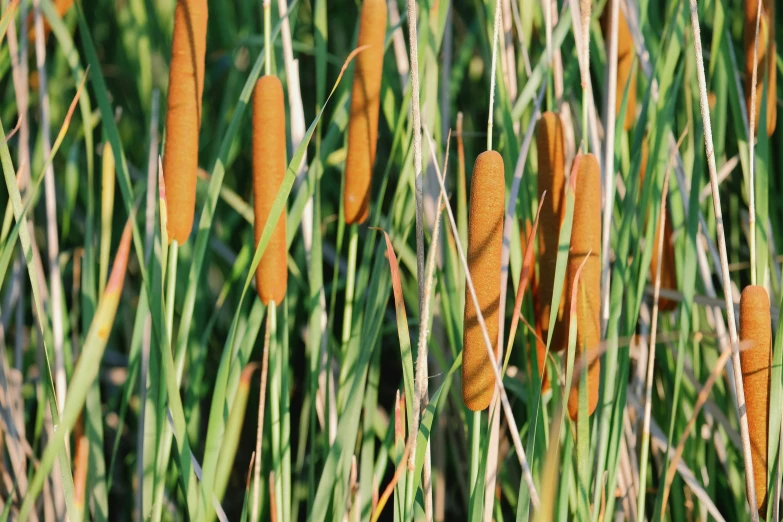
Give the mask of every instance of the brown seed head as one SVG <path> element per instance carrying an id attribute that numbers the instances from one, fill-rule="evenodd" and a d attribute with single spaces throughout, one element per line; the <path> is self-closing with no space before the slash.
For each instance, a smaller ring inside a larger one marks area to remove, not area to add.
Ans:
<path id="1" fill-rule="evenodd" d="M 196 174 L 198 167 L 198 141 L 201 118 L 201 103 L 203 91 L 208 10 L 206 0 L 177 0 L 175 11 L 166 123 L 166 140 L 164 154 L 164 175 L 167 194 L 168 223 L 167 228 L 169 241 L 175 240 L 180 244 L 186 243 L 191 231 L 194 217 L 196 188 Z"/>
<path id="2" fill-rule="evenodd" d="M 667 206 L 667 218 L 664 225 L 663 238 L 663 251 L 660 255 L 661 263 L 660 285 L 662 289 L 677 290 L 677 283 L 676 266 L 673 239 L 673 231 Z M 654 234 L 652 244 L 652 257 L 650 267 L 651 280 L 654 281 L 658 268 L 659 251 L 658 244 L 658 238 L 660 233 L 661 219 L 660 216 Z M 642 143 L 642 156 L 639 174 L 639 187 L 641 192 L 646 174 L 649 150 L 647 140 Z M 666 298 L 659 298 L 659 311 L 670 312 L 676 309 L 677 302 Z"/>
<path id="3" fill-rule="evenodd" d="M 563 215 L 563 200 L 565 181 L 565 165 L 563 131 L 560 117 L 554 112 L 545 112 L 536 125 L 536 138 L 538 154 L 538 193 L 539 201 L 545 192 L 544 204 L 539 217 L 540 229 L 538 236 L 539 268 L 538 290 L 536 303 L 537 325 L 540 325 L 542 337 L 545 341 L 548 335 L 555 274 L 560 228 Z M 562 319 L 564 301 L 561 297 L 558 313 L 558 318 Z M 554 351 L 562 348 L 561 344 L 552 342 L 551 347 Z"/>
<path id="4" fill-rule="evenodd" d="M 257 246 L 283 180 L 286 168 L 286 145 L 284 96 L 281 81 L 275 76 L 263 76 L 256 84 L 253 101 L 253 173 L 255 246 Z M 279 305 L 285 297 L 287 282 L 286 209 L 280 215 L 256 271 L 256 282 L 258 294 L 265 305 L 272 301 Z"/>
<path id="5" fill-rule="evenodd" d="M 344 216 L 347 224 L 362 223 L 368 218 L 372 175 L 377 143 L 381 85 L 387 12 L 385 0 L 363 0 L 358 39 L 358 46 L 370 45 L 356 57 L 352 90 L 350 119 L 348 130 L 348 146 L 345 169 Z"/>
<path id="6" fill-rule="evenodd" d="M 586 262 L 580 274 L 576 296 L 577 331 L 576 336 L 576 367 L 579 367 L 582 352 L 587 349 L 588 369 L 588 415 L 592 414 L 597 404 L 599 395 L 600 361 L 598 357 L 600 337 L 601 219 L 601 189 L 600 168 L 596 158 L 592 153 L 580 157 L 577 174 L 572 231 L 566 277 L 566 313 L 571 309 L 572 290 L 576 273 L 582 263 Z M 571 419 L 576 420 L 578 413 L 578 386 L 573 386 L 570 391 L 567 406 Z"/>
<path id="7" fill-rule="evenodd" d="M 771 324 L 769 299 L 766 290 L 761 286 L 754 285 L 745 287 L 741 295 L 740 304 L 740 341 L 747 341 L 750 346 L 740 352 L 740 356 L 752 455 L 757 507 L 762 518 L 766 514 L 767 484 L 767 451 L 769 392 L 772 356 L 771 347 Z"/>
<path id="8" fill-rule="evenodd" d="M 767 77 L 767 136 L 771 135 L 774 131 L 776 126 L 777 103 L 776 88 L 776 61 L 775 24 L 770 22 L 775 20 L 774 7 L 774 0 L 762 0 L 758 37 L 758 45 L 756 57 L 757 71 L 756 98 L 756 112 L 754 126 L 757 132 L 760 115 L 765 73 Z M 744 25 L 743 36 L 745 56 L 745 91 L 747 111 L 750 120 L 752 83 L 756 29 L 756 16 L 758 8 L 758 0 L 745 0 L 744 5 Z"/>
<path id="9" fill-rule="evenodd" d="M 479 155 L 475 163 L 471 185 L 471 193 L 469 217 L 468 265 L 488 334 L 496 357 L 499 323 L 502 242 L 504 210 L 504 166 L 502 158 L 496 151 L 486 151 Z M 466 289 L 464 321 L 462 377 L 463 381 L 463 400 L 470 410 L 479 411 L 487 408 L 494 392 L 495 378 L 470 291 Z"/>

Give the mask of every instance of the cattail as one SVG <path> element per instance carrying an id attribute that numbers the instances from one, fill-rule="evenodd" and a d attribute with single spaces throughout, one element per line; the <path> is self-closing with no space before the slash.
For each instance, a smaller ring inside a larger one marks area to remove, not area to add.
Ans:
<path id="1" fill-rule="evenodd" d="M 758 45 L 756 56 L 757 75 L 756 96 L 755 128 L 757 132 L 762 101 L 762 88 L 764 84 L 764 76 L 767 75 L 767 136 L 771 135 L 775 131 L 776 121 L 776 58 L 774 0 L 762 0 L 761 18 L 759 22 Z M 745 92 L 748 115 L 750 120 L 751 106 L 751 98 L 756 29 L 756 16 L 758 8 L 758 0 L 747 0 L 743 3 L 745 7 L 744 20 L 745 80 Z"/>
<path id="2" fill-rule="evenodd" d="M 559 116 L 552 112 L 545 112 L 536 124 L 536 138 L 538 154 L 538 196 L 540 201 L 545 191 L 544 203 L 539 216 L 540 230 L 538 236 L 539 273 L 537 298 L 535 303 L 537 319 L 536 324 L 540 325 L 542 338 L 546 341 L 550 325 L 551 304 L 554 298 L 553 292 L 560 228 L 563 215 L 563 196 L 565 181 L 565 173 L 564 144 L 562 124 Z M 556 322 L 551 349 L 557 351 L 563 348 L 561 322 Z M 562 320 L 564 301 L 561 297 L 557 320 Z"/>
<path id="3" fill-rule="evenodd" d="M 358 38 L 358 46 L 371 46 L 356 57 L 351 100 L 350 118 L 348 130 L 348 146 L 345 170 L 344 215 L 347 224 L 362 224 L 369 216 L 369 206 L 372 172 L 375 159 L 378 131 L 378 122 L 380 102 L 380 90 L 383 66 L 384 42 L 386 28 L 387 10 L 385 0 L 364 0 L 362 8 Z"/>
<path id="4" fill-rule="evenodd" d="M 667 218 L 664 223 L 663 238 L 663 251 L 660 255 L 661 268 L 660 273 L 660 287 L 664 289 L 676 290 L 677 286 L 676 266 L 673 239 L 673 231 L 667 206 Z M 652 242 L 652 257 L 650 267 L 650 272 L 653 283 L 657 273 L 659 258 L 658 238 L 660 233 L 661 217 L 659 216 Z M 642 155 L 639 176 L 639 185 L 641 192 L 646 174 L 649 151 L 647 140 L 642 143 Z M 677 302 L 666 298 L 659 298 L 658 306 L 660 311 L 667 312 L 673 311 L 677 307 Z"/>
<path id="5" fill-rule="evenodd" d="M 475 163 L 472 180 L 469 216 L 468 263 L 469 270 L 492 347 L 496 357 L 499 325 L 501 261 L 504 209 L 504 165 L 501 156 L 495 151 L 486 151 L 479 155 Z M 478 411 L 488 408 L 494 391 L 495 379 L 484 338 L 470 291 L 466 289 L 464 318 L 463 357 L 462 373 L 463 381 L 463 399 L 469 410 Z"/>
<path id="6" fill-rule="evenodd" d="M 636 77 L 632 73 L 632 68 L 635 55 L 635 47 L 627 20 L 620 9 L 618 20 L 618 48 L 616 82 L 617 95 L 616 100 L 616 115 L 620 112 L 627 85 L 627 95 L 626 112 L 622 127 L 626 130 L 630 130 L 634 122 L 636 111 Z M 608 35 L 610 28 L 610 11 L 608 2 L 601 16 L 602 26 L 608 51 Z"/>
<path id="7" fill-rule="evenodd" d="M 763 516 L 766 511 L 767 489 L 768 414 L 770 378 L 772 357 L 771 350 L 771 328 L 770 305 L 765 287 L 754 285 L 745 287 L 741 295 L 740 304 L 740 341 L 749 343 L 749 347 L 740 352 L 740 357 L 753 465 L 756 498 L 759 514 Z"/>
<path id="8" fill-rule="evenodd" d="M 546 338 L 543 332 L 542 325 L 537 320 L 535 327 L 537 336 L 535 346 L 539 378 L 541 379 L 542 393 L 550 389 L 550 385 L 547 371 L 546 370 Z M 536 302 L 538 299 L 540 287 L 534 273 L 533 275 L 532 280 L 532 292 Z"/>
<path id="9" fill-rule="evenodd" d="M 255 242 L 257 246 L 285 174 L 286 162 L 285 110 L 282 84 L 276 76 L 263 76 L 256 84 L 253 102 L 253 182 L 254 196 Z M 280 305 L 286 293 L 287 279 L 286 212 L 282 211 L 256 271 L 256 281 L 258 294 L 265 305 L 272 301 Z"/>
<path id="10" fill-rule="evenodd" d="M 194 218 L 196 187 L 196 174 L 198 166 L 198 139 L 201 120 L 201 104 L 203 88 L 208 8 L 206 0 L 177 0 L 175 11 L 166 123 L 166 139 L 164 155 L 164 175 L 168 201 L 168 239 L 183 244 L 189 238 Z"/>
<path id="11" fill-rule="evenodd" d="M 584 263 L 579 279 L 577 292 L 574 297 L 578 300 L 575 307 L 577 320 L 575 368 L 581 367 L 581 355 L 586 349 L 588 392 L 588 415 L 592 414 L 598 402 L 598 391 L 600 375 L 600 360 L 597 356 L 599 351 L 600 335 L 601 221 L 601 189 L 600 168 L 596 158 L 592 153 L 576 158 L 578 160 L 573 221 L 566 277 L 566 312 L 570 313 L 573 283 L 578 269 Z M 576 420 L 578 413 L 578 385 L 571 387 L 567 405 L 571 419 Z"/>

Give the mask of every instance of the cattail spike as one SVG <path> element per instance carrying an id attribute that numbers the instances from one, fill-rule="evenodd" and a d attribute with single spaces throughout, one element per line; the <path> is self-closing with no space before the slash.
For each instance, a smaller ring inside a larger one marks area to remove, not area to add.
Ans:
<path id="1" fill-rule="evenodd" d="M 204 77 L 208 9 L 206 0 L 177 0 L 172 45 L 172 55 L 169 79 L 168 106 L 166 118 L 166 139 L 164 157 L 164 174 L 168 197 L 168 239 L 182 244 L 187 241 L 193 225 L 196 191 L 196 174 L 198 167 L 198 141 L 201 118 L 201 105 Z"/>
<path id="2" fill-rule="evenodd" d="M 563 130 L 560 118 L 555 112 L 545 112 L 536 124 L 536 139 L 538 154 L 538 194 L 539 200 L 546 191 L 546 196 L 539 219 L 541 229 L 538 235 L 539 265 L 538 291 L 535 305 L 537 318 L 536 324 L 540 325 L 542 338 L 546 341 L 550 325 L 551 304 L 554 298 L 553 294 L 556 263 L 561 222 L 563 217 L 563 198 L 565 182 L 565 163 Z M 557 336 L 558 323 L 555 324 L 556 332 L 550 347 L 554 351 L 559 351 L 564 346 Z M 564 301 L 561 297 L 557 318 L 562 320 Z"/>
<path id="3" fill-rule="evenodd" d="M 285 108 L 282 84 L 276 76 L 263 76 L 256 84 L 253 101 L 253 175 L 255 231 L 255 245 L 257 246 L 285 174 L 286 164 Z M 256 271 L 257 294 L 266 306 L 272 301 L 279 305 L 285 296 L 287 284 L 286 214 L 284 210 L 279 218 Z"/>
<path id="4" fill-rule="evenodd" d="M 479 155 L 475 163 L 471 185 L 471 194 L 469 214 L 468 266 L 486 328 L 496 357 L 499 324 L 502 238 L 503 230 L 505 180 L 503 158 L 495 151 L 486 151 Z M 495 379 L 484 338 L 470 291 L 466 289 L 465 309 L 464 313 L 463 360 L 462 372 L 463 380 L 463 399 L 467 407 L 475 412 L 488 408 L 494 391 Z"/>
<path id="5" fill-rule="evenodd" d="M 600 289 L 601 267 L 600 255 L 601 249 L 601 184 L 599 163 L 593 154 L 586 154 L 579 159 L 576 184 L 573 222 L 566 277 L 566 311 L 571 309 L 571 297 L 574 280 L 580 265 L 584 264 L 579 277 L 576 298 L 577 329 L 576 336 L 576 366 L 580 363 L 582 351 L 587 350 L 588 370 L 588 415 L 592 414 L 597 405 L 599 395 L 600 361 L 598 357 L 600 338 Z M 572 386 L 567 403 L 570 418 L 576 421 L 578 414 L 578 386 Z"/>
<path id="6" fill-rule="evenodd" d="M 631 129 L 635 120 L 636 112 L 636 76 L 631 73 L 635 56 L 635 47 L 627 20 L 621 9 L 618 19 L 617 61 L 616 84 L 617 91 L 616 102 L 616 114 L 619 116 L 627 86 L 627 99 L 625 116 L 623 122 L 623 128 L 627 131 Z M 608 47 L 608 33 L 610 29 L 610 14 L 609 3 L 607 3 L 601 18 L 603 32 Z"/>
<path id="7" fill-rule="evenodd" d="M 758 2 L 762 1 L 761 18 L 759 22 L 758 43 L 756 58 L 757 70 L 755 128 L 757 132 L 762 100 L 762 92 L 765 74 L 767 75 L 767 136 L 771 135 L 774 131 L 776 126 L 777 103 L 776 88 L 776 54 L 774 0 L 746 0 L 744 4 L 744 27 L 743 34 L 745 57 L 745 91 L 747 110 L 750 119 L 752 109 L 751 104 L 752 84 L 756 29 L 756 18 L 758 7 Z"/>
<path id="8" fill-rule="evenodd" d="M 767 466 L 769 407 L 769 393 L 772 357 L 771 346 L 771 321 L 769 300 L 765 287 L 754 285 L 745 287 L 741 295 L 740 304 L 740 328 L 739 337 L 741 342 L 746 342 L 750 345 L 740 352 L 740 357 L 752 456 L 757 506 L 761 517 L 766 516 L 767 486 L 768 470 Z"/>
<path id="9" fill-rule="evenodd" d="M 362 7 L 357 47 L 370 46 L 356 57 L 352 91 L 350 119 L 348 130 L 348 145 L 345 170 L 344 215 L 346 224 L 361 224 L 368 218 L 372 174 L 377 144 L 380 101 L 380 89 L 383 69 L 384 41 L 386 28 L 387 10 L 385 0 L 364 0 Z"/>
<path id="10" fill-rule="evenodd" d="M 677 277 L 673 238 L 673 231 L 667 206 L 667 218 L 664 225 L 663 235 L 663 251 L 660 255 L 661 268 L 660 273 L 660 287 L 664 289 L 677 290 Z M 659 256 L 658 239 L 660 233 L 661 217 L 659 216 L 652 242 L 652 257 L 650 267 L 650 273 L 654 284 L 654 278 L 657 273 Z M 649 152 L 648 143 L 646 139 L 642 145 L 642 155 L 639 174 L 639 186 L 641 192 L 646 175 Z M 670 312 L 676 309 L 677 302 L 666 298 L 659 298 L 658 305 L 661 312 Z"/>

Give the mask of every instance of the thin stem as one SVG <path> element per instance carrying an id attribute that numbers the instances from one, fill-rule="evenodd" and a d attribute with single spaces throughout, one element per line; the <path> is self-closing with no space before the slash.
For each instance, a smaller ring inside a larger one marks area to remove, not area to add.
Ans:
<path id="1" fill-rule="evenodd" d="M 175 239 L 170 245 L 168 259 L 166 301 L 166 323 L 169 345 L 172 341 L 173 331 L 173 323 L 176 287 L 176 279 L 178 252 L 178 243 Z"/>
<path id="2" fill-rule="evenodd" d="M 665 174 L 659 208 L 659 217 L 658 234 L 656 238 L 658 259 L 654 276 L 653 308 L 652 313 L 650 341 L 648 345 L 648 353 L 643 423 L 639 475 L 640 486 L 638 491 L 637 512 L 644 518 L 646 497 L 646 481 L 649 449 L 652 389 L 655 358 L 655 349 L 657 338 L 657 326 L 659 311 L 659 301 L 661 281 L 661 270 L 664 242 L 664 233 L 666 221 L 666 201 L 671 170 L 671 162 Z"/>
<path id="3" fill-rule="evenodd" d="M 758 37 L 762 2 L 758 1 L 757 6 L 754 45 L 752 79 L 751 90 L 751 109 L 749 129 L 750 137 L 749 148 L 750 161 L 749 192 L 749 230 L 750 262 L 751 284 L 756 285 L 757 279 L 755 230 L 756 224 L 755 199 L 755 137 L 756 115 L 756 95 L 758 70 Z"/>
<path id="4" fill-rule="evenodd" d="M 268 369 L 271 333 L 272 327 L 272 314 L 270 305 L 270 312 L 267 316 L 267 323 L 264 341 L 262 359 L 258 414 L 257 433 L 254 466 L 254 482 L 252 512 L 251 520 L 256 521 L 259 516 L 259 506 L 261 474 L 263 427 L 264 421 L 266 393 Z"/>
<path id="5" fill-rule="evenodd" d="M 718 243 L 729 333 L 730 337 L 738 416 L 740 421 L 740 433 L 742 440 L 746 479 L 747 500 L 750 506 L 751 521 L 758 522 L 759 517 L 757 508 L 750 440 L 740 357 L 738 347 L 738 338 L 733 304 L 732 289 L 727 257 L 726 242 L 722 214 L 716 163 L 715 159 L 703 58 L 697 2 L 696 0 L 690 0 L 691 19 L 698 80 L 700 95 L 700 105 L 704 129 L 705 146 L 711 182 Z"/>
<path id="6" fill-rule="evenodd" d="M 59 261 L 59 241 L 57 225 L 56 194 L 53 165 L 49 163 L 44 174 L 46 219 L 47 257 L 50 273 L 50 312 L 52 324 L 54 354 L 56 399 L 58 411 L 61 415 L 65 403 L 67 383 L 66 379 L 64 355 L 64 339 L 62 282 Z M 41 127 L 43 154 L 46 159 L 51 155 L 50 120 L 50 106 L 46 67 L 46 46 L 44 38 L 43 17 L 40 8 L 40 0 L 34 0 L 34 11 L 36 63 L 39 80 L 39 93 L 41 104 Z M 56 496 L 60 497 L 61 493 L 56 491 Z"/>
<path id="7" fill-rule="evenodd" d="M 349 229 L 349 247 L 347 265 L 347 272 L 346 289 L 343 325 L 341 338 L 343 351 L 346 349 L 351 336 L 355 286 L 355 276 L 357 259 L 358 241 L 358 225 L 352 224 Z"/>
<path id="8" fill-rule="evenodd" d="M 611 220 L 613 213 L 615 190 L 614 184 L 615 170 L 614 166 L 615 146 L 615 130 L 617 86 L 618 37 L 619 15 L 619 0 L 611 0 L 611 12 L 609 38 L 609 47 L 607 81 L 608 89 L 605 108 L 606 136 L 604 148 L 605 154 L 603 163 L 604 193 L 604 210 L 602 218 L 602 237 L 601 252 L 602 269 L 601 286 L 602 290 L 601 311 L 601 332 L 605 333 L 609 315 L 610 256 L 608 254 L 610 246 Z"/>
<path id="9" fill-rule="evenodd" d="M 492 136 L 494 116 L 494 104 L 496 77 L 498 39 L 499 37 L 500 16 L 501 10 L 500 0 L 496 0 L 495 7 L 494 26 L 493 33 L 491 69 L 490 76 L 490 91 L 489 110 L 487 132 L 487 150 L 492 150 Z"/>
<path id="10" fill-rule="evenodd" d="M 264 0 L 263 4 L 264 16 L 264 35 L 265 65 L 264 63 L 265 71 L 265 75 L 272 75 L 271 62 L 272 55 L 271 28 L 271 0 Z"/>
<path id="11" fill-rule="evenodd" d="M 473 413 L 471 429 L 471 451 L 470 474 L 470 495 L 469 500 L 470 512 L 472 515 L 473 509 L 473 505 L 476 499 L 476 496 L 479 490 L 478 477 L 480 462 L 480 443 L 481 421 L 481 411 L 477 411 Z"/>

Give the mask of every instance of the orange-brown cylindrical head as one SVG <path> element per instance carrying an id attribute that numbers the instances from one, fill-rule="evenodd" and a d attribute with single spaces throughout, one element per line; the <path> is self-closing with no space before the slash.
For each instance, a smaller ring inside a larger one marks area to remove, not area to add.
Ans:
<path id="1" fill-rule="evenodd" d="M 350 119 L 348 129 L 348 146 L 345 169 L 344 216 L 347 224 L 362 223 L 368 218 L 372 173 L 376 152 L 380 98 L 380 91 L 383 67 L 384 43 L 387 14 L 385 0 L 363 0 L 358 38 L 358 46 L 370 45 L 356 57 L 351 100 Z"/>
<path id="2" fill-rule="evenodd" d="M 771 135 L 775 131 L 777 110 L 776 95 L 776 57 L 774 0 L 762 0 L 761 17 L 759 22 L 758 45 L 756 56 L 757 74 L 755 129 L 758 130 L 765 73 L 767 77 L 767 110 L 766 114 L 767 122 L 767 135 Z M 745 92 L 747 111 L 750 119 L 752 101 L 751 99 L 756 27 L 756 16 L 759 0 L 744 0 L 744 25 L 743 34 L 745 57 Z"/>
<path id="3" fill-rule="evenodd" d="M 576 351 L 575 366 L 579 369 L 582 351 L 587 350 L 588 368 L 588 415 L 592 414 L 598 402 L 600 374 L 600 360 L 597 356 L 600 348 L 600 305 L 601 251 L 601 181 L 598 161 L 592 153 L 580 157 L 577 173 L 573 221 L 566 278 L 566 313 L 570 313 L 571 297 L 575 276 L 581 264 L 585 262 L 580 274 L 576 296 L 577 302 L 575 307 L 577 318 Z M 578 412 L 578 386 L 574 385 L 570 391 L 567 406 L 571 419 L 576 420 Z"/>
<path id="4" fill-rule="evenodd" d="M 538 154 L 538 196 L 540 201 L 545 191 L 546 194 L 539 218 L 540 229 L 538 235 L 539 276 L 537 297 L 535 305 L 537 318 L 536 323 L 541 329 L 542 336 L 545 342 L 548 335 L 555 274 L 560 228 L 563 211 L 565 176 L 564 142 L 562 124 L 559 116 L 552 112 L 545 112 L 536 124 L 536 139 Z M 557 318 L 562 318 L 564 301 L 561 297 Z M 562 343 L 554 343 L 554 337 L 550 348 L 556 351 L 560 349 Z"/>
<path id="5" fill-rule="evenodd" d="M 745 287 L 741 295 L 740 304 L 740 341 L 748 342 L 749 346 L 741 351 L 740 355 L 752 456 L 756 496 L 759 513 L 762 517 L 766 515 L 767 486 L 767 452 L 769 393 L 772 357 L 771 344 L 771 323 L 769 299 L 766 290 L 761 286 L 754 285 Z"/>
<path id="6" fill-rule="evenodd" d="M 255 246 L 257 246 L 283 180 L 286 168 L 286 144 L 284 95 L 281 81 L 275 76 L 263 76 L 256 83 L 253 100 L 253 173 Z M 279 305 L 285 297 L 287 282 L 286 213 L 283 209 L 256 270 L 256 280 L 258 295 L 265 305 L 272 301 Z"/>
<path id="7" fill-rule="evenodd" d="M 499 323 L 502 243 L 504 211 L 504 166 L 502 158 L 496 151 L 486 151 L 479 155 L 475 163 L 471 185 L 471 194 L 469 216 L 469 233 L 467 259 L 470 273 L 495 356 L 497 357 L 497 347 Z M 478 411 L 488 408 L 494 391 L 495 377 L 470 290 L 466 288 L 464 321 L 462 379 L 463 377 L 463 399 L 469 410 Z"/>
<path id="8" fill-rule="evenodd" d="M 616 114 L 619 116 L 627 86 L 627 98 L 626 111 L 623 123 L 624 130 L 630 130 L 633 125 L 636 114 L 636 76 L 631 72 L 635 55 L 635 49 L 629 26 L 621 9 L 618 20 L 618 49 L 616 83 L 617 94 L 616 99 Z M 610 23 L 610 13 L 609 4 L 607 3 L 601 18 L 602 25 L 608 52 Z"/>
<path id="9" fill-rule="evenodd" d="M 175 11 L 166 121 L 166 138 L 163 162 L 163 169 L 167 198 L 168 220 L 167 228 L 169 241 L 176 240 L 180 245 L 187 241 L 191 231 L 194 217 L 196 190 L 196 175 L 198 167 L 198 143 L 201 118 L 201 103 L 203 91 L 208 10 L 206 0 L 177 0 Z"/>
<path id="10" fill-rule="evenodd" d="M 661 289 L 677 290 L 677 282 L 676 267 L 673 238 L 673 230 L 667 205 L 667 213 L 663 233 L 663 251 L 659 252 L 658 240 L 661 224 L 661 217 L 659 216 L 652 242 L 652 257 L 650 267 L 651 280 L 654 284 L 660 258 L 660 285 Z M 639 174 L 639 189 L 641 192 L 646 174 L 649 150 L 647 140 L 642 143 L 642 156 Z M 675 310 L 678 302 L 665 298 L 659 298 L 659 311 L 669 312 Z M 652 202 L 657 206 L 657 202 Z"/>

